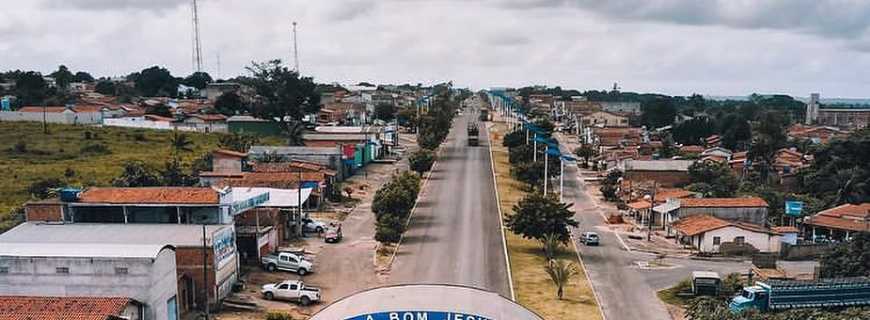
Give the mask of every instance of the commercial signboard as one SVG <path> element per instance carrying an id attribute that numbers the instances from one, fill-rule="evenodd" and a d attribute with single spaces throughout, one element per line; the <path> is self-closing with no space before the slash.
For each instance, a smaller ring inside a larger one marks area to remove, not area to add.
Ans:
<path id="1" fill-rule="evenodd" d="M 223 228 L 213 234 L 212 245 L 214 253 L 215 263 L 216 269 L 221 270 L 226 263 L 231 261 L 235 254 L 236 250 L 235 232 L 233 228 Z"/>
<path id="2" fill-rule="evenodd" d="M 785 214 L 790 216 L 799 217 L 802 215 L 803 202 L 797 201 L 786 201 L 785 204 Z"/>
<path id="3" fill-rule="evenodd" d="M 270 192 L 264 192 L 264 193 L 245 200 L 239 201 L 232 203 L 232 210 L 233 214 L 237 214 L 243 211 L 257 206 L 269 201 L 270 199 Z"/>
<path id="4" fill-rule="evenodd" d="M 493 320 L 492 318 L 476 315 L 460 313 L 437 311 L 392 311 L 390 312 L 382 312 L 360 315 L 353 317 L 347 318 L 344 320 Z"/>

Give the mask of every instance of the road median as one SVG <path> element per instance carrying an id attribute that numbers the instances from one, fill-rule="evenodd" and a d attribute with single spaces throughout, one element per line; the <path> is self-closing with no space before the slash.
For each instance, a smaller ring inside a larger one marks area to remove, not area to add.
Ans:
<path id="1" fill-rule="evenodd" d="M 556 258 L 571 261 L 580 265 L 579 274 L 566 285 L 563 299 L 559 300 L 556 296 L 556 287 L 552 282 L 544 267 L 547 261 L 539 241 L 524 238 L 505 229 L 505 238 L 512 281 L 517 302 L 531 309 L 546 319 L 603 319 L 585 271 L 577 259 L 576 250 L 571 246 L 567 246 Z M 523 183 L 510 176 L 510 167 L 507 148 L 502 146 L 502 139 L 508 127 L 502 123 L 495 123 L 488 131 L 491 147 L 496 186 L 500 210 L 504 216 L 513 213 L 513 206 L 525 196 Z"/>

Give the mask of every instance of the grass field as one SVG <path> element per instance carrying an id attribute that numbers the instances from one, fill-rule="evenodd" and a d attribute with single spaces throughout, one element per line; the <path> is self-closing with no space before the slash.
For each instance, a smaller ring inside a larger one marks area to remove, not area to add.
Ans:
<path id="1" fill-rule="evenodd" d="M 565 289 L 563 301 L 556 298 L 556 288 L 545 271 L 546 259 L 539 241 L 527 239 L 506 230 L 506 240 L 517 301 L 547 319 L 559 320 L 564 319 L 602 319 L 601 315 L 584 270 L 580 266 L 573 246 L 565 247 L 556 258 L 571 261 L 577 265 L 580 272 Z M 500 208 L 505 215 L 512 214 L 512 207 L 526 194 L 522 191 L 524 185 L 509 175 L 510 168 L 507 149 L 501 145 L 506 127 L 500 123 L 490 135 L 493 146 L 493 152 Z"/>
<path id="2" fill-rule="evenodd" d="M 57 178 L 69 185 L 82 187 L 110 185 L 112 179 L 118 176 L 125 161 L 134 160 L 142 161 L 154 168 L 161 168 L 170 157 L 170 147 L 169 142 L 172 132 L 155 130 L 120 128 L 103 128 L 83 126 L 48 124 L 49 134 L 44 134 L 40 122 L 0 122 L 0 207 L 0 233 L 12 227 L 15 222 L 9 214 L 32 198 L 26 188 L 38 179 Z M 195 159 L 216 148 L 219 135 L 211 134 L 187 133 L 193 143 L 193 152 L 182 154 L 186 168 Z M 280 139 L 270 138 L 262 144 L 280 144 Z"/>

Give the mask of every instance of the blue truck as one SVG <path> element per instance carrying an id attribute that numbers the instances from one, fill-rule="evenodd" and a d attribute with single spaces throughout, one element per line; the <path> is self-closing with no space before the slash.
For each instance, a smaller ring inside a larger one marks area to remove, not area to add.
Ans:
<path id="1" fill-rule="evenodd" d="M 732 312 L 737 313 L 750 309 L 756 309 L 762 311 L 777 311 L 796 308 L 830 308 L 866 306 L 870 305 L 870 277 L 856 277 L 854 278 L 826 279 L 818 281 L 771 280 L 766 282 L 757 282 L 754 286 L 744 287 L 740 294 L 734 297 L 728 306 Z"/>

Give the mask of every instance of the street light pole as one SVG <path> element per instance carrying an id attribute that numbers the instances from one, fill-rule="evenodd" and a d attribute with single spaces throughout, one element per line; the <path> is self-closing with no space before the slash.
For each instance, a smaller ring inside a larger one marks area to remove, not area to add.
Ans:
<path id="1" fill-rule="evenodd" d="M 548 145 L 545 149 L 544 156 L 544 176 L 543 174 L 544 179 L 543 190 L 543 194 L 546 195 L 547 193 L 548 173 L 548 150 L 549 146 Z"/>
<path id="2" fill-rule="evenodd" d="M 560 182 L 559 195 L 559 199 L 560 203 L 563 202 L 564 179 L 564 161 L 560 156 Z"/>
<path id="3" fill-rule="evenodd" d="M 651 197 L 650 207 L 647 221 L 648 223 L 648 228 L 647 241 L 651 241 L 652 225 L 652 219 L 654 210 L 653 210 L 655 202 L 656 191 L 657 187 L 656 185 L 656 181 L 654 179 L 653 189 Z"/>

